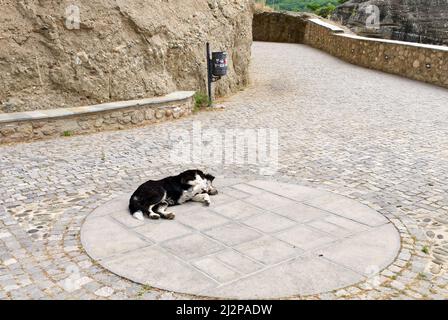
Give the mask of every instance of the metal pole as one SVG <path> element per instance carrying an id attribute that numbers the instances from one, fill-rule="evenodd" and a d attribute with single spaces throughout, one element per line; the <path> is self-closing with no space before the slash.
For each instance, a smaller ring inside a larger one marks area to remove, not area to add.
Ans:
<path id="1" fill-rule="evenodd" d="M 212 105 L 212 75 L 211 60 L 210 45 L 207 41 L 206 47 L 207 63 L 207 81 L 208 89 L 209 105 Z"/>

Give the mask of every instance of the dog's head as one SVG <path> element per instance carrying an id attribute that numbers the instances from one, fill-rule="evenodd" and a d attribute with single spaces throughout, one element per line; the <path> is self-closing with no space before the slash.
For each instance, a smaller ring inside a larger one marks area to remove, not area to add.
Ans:
<path id="1" fill-rule="evenodd" d="M 205 175 L 202 171 L 198 170 L 187 170 L 179 175 L 180 180 L 181 184 L 193 187 L 197 187 L 198 189 L 202 189 L 206 188 L 206 184 Z"/>
<path id="2" fill-rule="evenodd" d="M 217 189 L 213 186 L 213 182 L 215 177 L 209 174 L 206 174 L 200 170 L 189 170 L 180 174 L 180 180 L 182 184 L 191 186 L 201 190 L 203 193 L 207 193 L 211 195 L 215 195 L 218 193 Z"/>
<path id="3" fill-rule="evenodd" d="M 218 194 L 218 190 L 213 186 L 213 182 L 215 179 L 215 177 L 213 175 L 209 174 L 205 174 L 206 187 L 204 191 L 204 192 L 209 194 L 210 195 L 214 195 Z"/>

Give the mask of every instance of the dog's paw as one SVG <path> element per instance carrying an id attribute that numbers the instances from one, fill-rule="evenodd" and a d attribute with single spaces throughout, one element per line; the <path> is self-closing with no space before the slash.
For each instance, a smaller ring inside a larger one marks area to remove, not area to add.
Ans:
<path id="1" fill-rule="evenodd" d="M 160 215 L 155 213 L 151 213 L 149 216 L 151 220 L 152 219 L 155 220 L 160 219 Z"/>
<path id="2" fill-rule="evenodd" d="M 144 216 L 142 212 L 140 211 L 138 211 L 134 213 L 133 216 L 136 219 L 140 221 L 144 221 Z"/>
<path id="3" fill-rule="evenodd" d="M 171 213 L 166 213 L 163 217 L 164 219 L 171 220 L 175 219 L 175 213 L 169 212 Z"/>

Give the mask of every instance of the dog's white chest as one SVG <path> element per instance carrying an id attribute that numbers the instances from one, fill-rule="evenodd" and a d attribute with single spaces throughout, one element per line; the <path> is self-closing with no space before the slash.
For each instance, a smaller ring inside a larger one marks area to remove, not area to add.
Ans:
<path id="1" fill-rule="evenodd" d="M 191 200 L 194 197 L 202 191 L 202 188 L 199 186 L 194 186 L 189 189 L 184 191 L 178 201 L 179 204 L 181 204 Z"/>
<path id="2" fill-rule="evenodd" d="M 198 194 L 202 192 L 207 186 L 207 182 L 198 175 L 196 175 L 196 179 L 188 183 L 192 186 L 190 188 L 184 191 L 183 192 L 178 201 L 179 204 L 181 204 L 191 200 Z"/>

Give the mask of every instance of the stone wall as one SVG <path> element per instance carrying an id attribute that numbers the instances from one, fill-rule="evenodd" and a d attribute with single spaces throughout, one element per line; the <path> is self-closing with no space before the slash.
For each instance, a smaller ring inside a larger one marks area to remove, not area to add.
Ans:
<path id="1" fill-rule="evenodd" d="M 286 42 L 284 43 L 303 43 L 307 23 L 307 19 L 312 16 L 307 14 L 299 13 L 294 13 L 280 14 L 277 12 L 262 12 L 254 14 L 253 25 L 253 39 L 257 41 Z"/>
<path id="2" fill-rule="evenodd" d="M 83 107 L 56 109 L 28 112 L 0 114 L 0 144 L 67 136 L 109 130 L 119 130 L 137 126 L 141 126 L 179 118 L 191 114 L 194 106 L 193 96 L 194 92 L 177 92 L 163 97 L 138 100 L 110 103 Z"/>
<path id="3" fill-rule="evenodd" d="M 284 30 L 289 30 L 305 26 L 305 30 L 299 30 L 299 41 L 286 41 L 306 44 L 325 51 L 334 56 L 353 64 L 394 74 L 448 88 L 448 47 L 421 44 L 390 40 L 368 38 L 354 35 L 343 28 L 316 18 L 311 18 L 305 15 L 298 15 L 287 13 L 275 12 L 271 13 L 261 13 L 256 15 L 257 26 L 254 30 L 254 41 L 272 41 L 276 42 L 283 39 L 277 35 Z M 290 23 L 292 27 L 286 27 L 271 22 L 275 20 L 284 23 Z M 264 30 L 263 36 L 256 30 Z M 289 40 L 294 37 L 288 36 Z"/>

